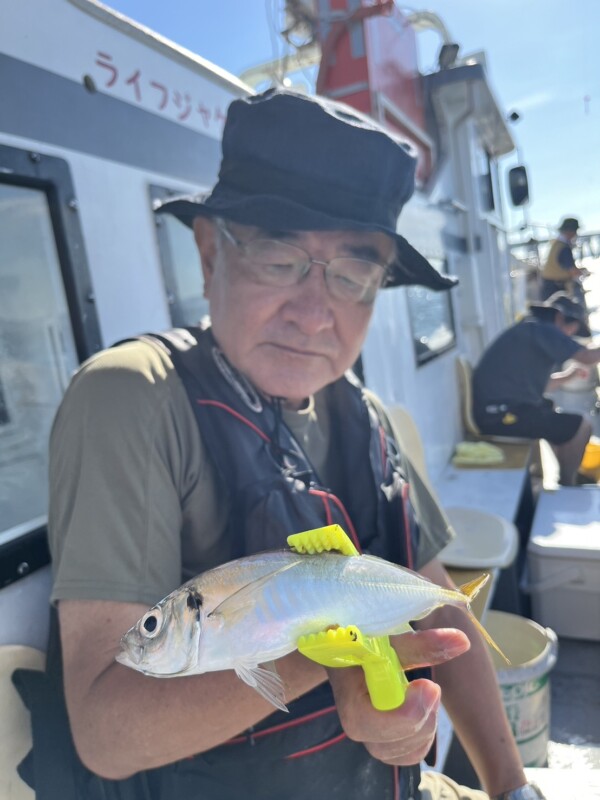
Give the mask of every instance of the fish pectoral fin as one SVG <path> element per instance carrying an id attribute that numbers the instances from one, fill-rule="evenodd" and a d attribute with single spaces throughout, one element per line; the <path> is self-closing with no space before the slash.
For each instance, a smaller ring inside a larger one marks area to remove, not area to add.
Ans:
<path id="1" fill-rule="evenodd" d="M 285 691 L 283 682 L 276 669 L 274 664 L 271 662 L 262 666 L 258 665 L 239 664 L 234 667 L 237 676 L 247 684 L 253 688 L 265 699 L 279 709 L 288 713 L 288 709 L 285 703 Z"/>
<path id="2" fill-rule="evenodd" d="M 302 561 L 301 556 L 297 560 L 276 569 L 260 578 L 250 582 L 234 592 L 227 597 L 212 610 L 208 616 L 213 616 L 228 617 L 232 622 L 244 612 L 255 604 L 257 594 L 276 576 L 294 567 Z"/>

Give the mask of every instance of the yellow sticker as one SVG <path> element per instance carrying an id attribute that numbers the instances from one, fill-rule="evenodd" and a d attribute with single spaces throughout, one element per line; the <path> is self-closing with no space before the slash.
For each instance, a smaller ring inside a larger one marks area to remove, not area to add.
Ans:
<path id="1" fill-rule="evenodd" d="M 502 421 L 503 425 L 511 425 L 516 423 L 517 421 L 517 416 L 509 412 L 508 412 L 503 416 Z"/>

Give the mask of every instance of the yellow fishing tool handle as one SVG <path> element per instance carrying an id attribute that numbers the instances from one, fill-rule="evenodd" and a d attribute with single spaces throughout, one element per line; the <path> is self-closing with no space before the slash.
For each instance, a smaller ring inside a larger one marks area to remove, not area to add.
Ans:
<path id="1" fill-rule="evenodd" d="M 396 653 L 387 636 L 377 637 L 364 636 L 356 626 L 351 625 L 346 627 L 339 627 L 301 637 L 298 642 L 298 649 L 303 655 L 324 666 L 337 668 L 341 667 L 360 666 L 363 670 L 367 687 L 372 704 L 378 710 L 391 710 L 403 704 L 408 683 Z"/>
<path id="2" fill-rule="evenodd" d="M 373 706 L 379 710 L 391 710 L 399 707 L 404 703 L 408 681 L 400 663 L 396 652 L 389 641 L 389 637 L 371 637 L 369 641 L 381 652 L 381 660 L 371 662 L 367 661 L 363 665 L 366 683 Z"/>
<path id="3" fill-rule="evenodd" d="M 378 710 L 390 710 L 401 706 L 404 701 L 408 682 L 395 651 L 391 645 L 388 637 L 366 637 L 356 626 L 335 627 L 299 638 L 298 650 L 307 657 L 326 667 L 362 666 L 372 704 Z M 359 551 L 339 525 L 331 525 L 287 536 L 289 546 L 298 553 L 314 555 L 324 552 L 335 551 L 349 557 L 360 557 Z"/>
<path id="4" fill-rule="evenodd" d="M 346 556 L 360 556 L 359 552 L 341 526 L 334 524 L 311 530 L 289 535 L 287 541 L 289 547 L 301 554 L 316 554 L 331 551 L 335 551 Z"/>

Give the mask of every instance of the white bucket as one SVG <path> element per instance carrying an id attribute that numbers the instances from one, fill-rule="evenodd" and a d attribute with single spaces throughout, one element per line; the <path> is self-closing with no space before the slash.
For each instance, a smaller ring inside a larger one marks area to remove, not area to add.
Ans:
<path id="1" fill-rule="evenodd" d="M 550 726 L 550 691 L 549 674 L 556 662 L 558 645 L 556 633 L 549 628 L 544 628 L 533 621 L 513 614 L 489 610 L 484 625 L 492 637 L 511 662 L 508 666 L 497 653 L 492 652 L 505 708 L 525 767 L 542 767 L 546 765 Z"/>

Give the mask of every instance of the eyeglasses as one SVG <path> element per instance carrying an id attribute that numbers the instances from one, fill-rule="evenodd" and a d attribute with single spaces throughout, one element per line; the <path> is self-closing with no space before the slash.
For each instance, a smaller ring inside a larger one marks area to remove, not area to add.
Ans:
<path id="1" fill-rule="evenodd" d="M 216 223 L 219 230 L 228 241 L 242 252 L 247 262 L 248 274 L 256 283 L 281 288 L 299 284 L 306 276 L 314 263 L 323 266 L 325 279 L 328 290 L 332 297 L 339 301 L 356 304 L 369 304 L 374 301 L 377 291 L 383 285 L 387 272 L 387 266 L 364 259 L 344 256 L 334 258 L 327 262 L 314 259 L 303 249 L 283 241 L 273 239 L 259 238 L 244 242 L 237 239 L 228 228 L 222 219 L 217 219 Z"/>

